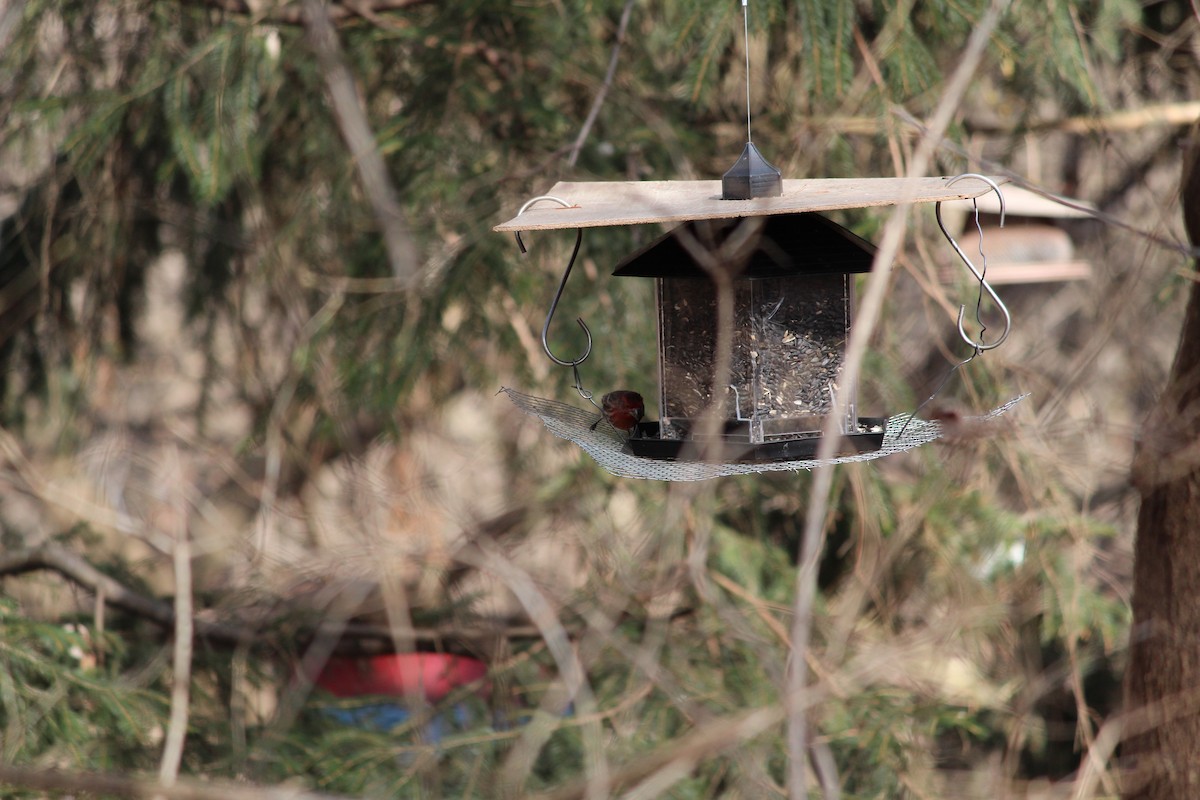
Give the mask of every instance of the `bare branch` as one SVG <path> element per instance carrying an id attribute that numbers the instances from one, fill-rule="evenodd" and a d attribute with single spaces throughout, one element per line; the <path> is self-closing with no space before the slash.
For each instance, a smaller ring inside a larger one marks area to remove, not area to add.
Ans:
<path id="1" fill-rule="evenodd" d="M 363 188 L 374 211 L 389 257 L 393 278 L 407 282 L 411 289 L 418 275 L 418 260 L 406 220 L 369 123 L 353 77 L 342 56 L 340 46 L 329 10 L 320 0 L 304 0 L 305 21 L 310 41 L 323 73 L 336 119 L 356 165 Z"/>
<path id="2" fill-rule="evenodd" d="M 569 166 L 575 166 L 580 152 L 598 115 L 613 81 L 621 50 L 634 4 L 634 0 L 626 0 L 618 26 L 611 56 L 604 80 L 595 98 L 583 125 L 576 139 L 571 148 L 567 161 Z"/>
<path id="3" fill-rule="evenodd" d="M 625 766 L 612 777 L 613 787 L 624 787 L 654 778 L 662 772 L 675 776 L 686 775 L 703 759 L 737 746 L 762 734 L 784 719 L 784 708 L 777 706 L 767 706 L 722 719 L 713 719 L 669 745 L 663 746 Z M 533 800 L 572 800 L 586 796 L 586 784 L 579 783 L 542 795 L 534 796 Z"/>
<path id="4" fill-rule="evenodd" d="M 16 575 L 39 570 L 51 570 L 84 587 L 102 594 L 106 603 L 169 628 L 175 625 L 175 614 L 171 604 L 152 599 L 131 590 L 97 569 L 80 556 L 53 542 L 47 542 L 35 548 L 20 549 L 0 554 L 0 576 Z M 196 619 L 195 624 L 196 632 L 204 636 L 227 641 L 249 640 L 257 634 L 253 630 Z"/>
<path id="5" fill-rule="evenodd" d="M 172 523 L 174 576 L 175 582 L 173 672 L 169 722 L 160 766 L 159 781 L 165 787 L 171 787 L 177 780 L 186 737 L 190 702 L 191 665 L 193 653 L 193 587 L 188 523 L 189 515 L 188 506 L 182 492 L 175 488 L 168 513 Z M 173 448 L 167 467 L 168 474 L 162 477 L 162 485 L 169 487 L 183 486 L 182 464 L 177 448 Z"/>
<path id="6" fill-rule="evenodd" d="M 996 135 L 1016 135 L 1022 133 L 1064 133 L 1082 135 L 1100 132 L 1135 132 L 1154 127 L 1180 127 L 1190 125 L 1200 119 L 1200 101 L 1183 101 L 1147 105 L 1139 108 L 1116 111 L 1106 114 L 1065 117 L 1040 120 L 1018 126 L 968 121 L 964 124 L 973 133 Z M 810 129 L 850 135 L 877 136 L 889 129 L 887 119 L 872 115 L 834 115 L 809 117 L 801 123 Z M 921 130 L 914 128 L 903 132 L 910 137 L 921 136 Z M 872 57 L 864 45 L 859 49 L 865 58 Z M 868 69 L 875 63 L 869 60 Z"/>
<path id="7" fill-rule="evenodd" d="M 94 567 L 87 560 L 54 542 L 47 542 L 37 547 L 0 552 L 0 577 L 18 575 L 41 570 L 52 571 L 73 582 L 102 596 L 105 603 L 170 629 L 176 625 L 176 616 L 172 605 L 137 593 Z M 509 638 L 538 638 L 539 630 L 533 625 L 508 625 L 500 621 L 490 624 L 486 620 L 466 625 L 448 625 L 402 630 L 403 635 L 422 641 L 469 640 L 501 636 Z M 261 642 L 261 629 L 255 626 L 216 622 L 193 615 L 192 622 L 196 635 L 229 644 Z M 343 638 L 361 643 L 365 640 L 392 641 L 397 631 L 391 626 L 351 623 L 344 626 Z M 318 631 L 323 628 L 323 624 L 316 626 Z"/>
<path id="8" fill-rule="evenodd" d="M 260 21 L 296 25 L 305 25 L 305 10 L 298 5 L 285 2 L 281 2 L 268 8 L 260 8 L 247 0 L 183 0 L 189 4 L 218 9 L 227 13 L 248 16 Z M 331 4 L 328 9 L 329 18 L 337 23 L 359 17 L 369 19 L 390 12 L 404 11 L 419 6 L 432 4 L 434 0 L 351 0 L 346 2 Z"/>

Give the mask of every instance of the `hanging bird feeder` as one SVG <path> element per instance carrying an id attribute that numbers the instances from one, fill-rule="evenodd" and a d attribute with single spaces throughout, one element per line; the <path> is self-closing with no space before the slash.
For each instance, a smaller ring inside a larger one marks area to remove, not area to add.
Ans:
<path id="1" fill-rule="evenodd" d="M 927 202 L 940 202 L 975 197 L 999 188 L 995 180 L 974 174 L 955 178 L 785 180 L 751 141 L 749 11 L 742 0 L 746 56 L 747 143 L 721 181 L 561 183 L 525 204 L 515 218 L 494 229 L 514 232 L 523 253 L 522 231 L 576 228 L 576 244 L 542 328 L 542 346 L 551 361 L 572 369 L 577 393 L 595 407 L 595 413 L 504 389 L 521 409 L 540 418 L 549 430 L 580 445 L 604 467 L 617 475 L 669 480 L 695 480 L 726 475 L 817 466 L 819 452 L 830 462 L 873 458 L 924 444 L 940 435 L 939 423 L 920 420 L 859 417 L 856 388 L 842 374 L 854 307 L 854 275 L 872 270 L 876 248 L 820 214 L 825 211 Z M 597 402 L 581 380 L 580 367 L 593 351 L 593 336 L 582 319 L 576 320 L 588 338 L 585 352 L 571 360 L 554 354 L 548 339 L 553 317 L 580 249 L 584 228 L 648 224 L 675 226 L 649 245 L 617 264 L 614 276 L 652 278 L 656 282 L 659 420 L 644 420 L 644 386 L 608 392 Z M 984 290 L 1005 316 L 1005 331 L 991 344 L 983 339 L 983 319 L 978 342 L 967 335 L 960 312 L 958 330 L 977 355 L 1000 344 L 1008 334 L 1008 312 L 980 272 L 947 232 L 948 241 L 980 282 L 979 316 Z M 822 440 L 830 431 L 837 437 L 831 444 Z"/>
<path id="2" fill-rule="evenodd" d="M 820 463 L 866 460 L 917 447 L 939 437 L 940 423 L 902 414 L 888 418 L 859 415 L 856 387 L 845 384 L 841 370 L 853 321 L 855 276 L 871 269 L 875 247 L 824 216 L 821 212 L 973 198 L 994 190 L 996 181 L 981 177 L 909 179 L 890 178 L 783 180 L 780 195 L 726 201 L 721 181 L 559 182 L 542 198 L 494 230 L 513 233 L 575 229 L 577 246 L 585 229 L 632 225 L 667 226 L 660 238 L 615 264 L 614 276 L 653 278 L 657 286 L 654 314 L 658 322 L 658 376 L 628 390 L 658 398 L 659 417 L 615 426 L 581 381 L 580 366 L 591 353 L 592 336 L 581 319 L 589 347 L 575 360 L 553 355 L 548 341 L 554 312 L 571 272 L 569 263 L 542 332 L 548 356 L 573 370 L 577 389 L 593 411 L 504 389 L 521 409 L 540 418 L 553 433 L 576 442 L 613 474 L 664 480 L 696 480 L 726 475 L 813 468 Z M 717 363 L 720 329 L 717 272 L 733 296 L 728 361 Z M 814 460 L 831 416 L 837 436 L 831 460 Z"/>

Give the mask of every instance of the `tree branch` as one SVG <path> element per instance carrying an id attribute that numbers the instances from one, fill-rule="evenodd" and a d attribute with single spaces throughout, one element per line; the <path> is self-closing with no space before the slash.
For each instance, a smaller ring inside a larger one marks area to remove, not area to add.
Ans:
<path id="1" fill-rule="evenodd" d="M 304 0 L 305 22 L 309 40 L 322 70 L 337 122 L 357 168 L 364 191 L 374 211 L 389 258 L 393 277 L 407 283 L 411 289 L 418 275 L 418 261 L 404 213 L 388 174 L 386 165 L 378 148 L 352 74 L 345 63 L 329 9 L 319 0 Z"/>
<path id="2" fill-rule="evenodd" d="M 305 10 L 298 5 L 280 2 L 268 8 L 257 8 L 246 0 L 183 0 L 187 4 L 217 9 L 227 13 L 247 16 L 259 21 L 295 25 L 305 25 Z M 341 22 L 359 17 L 369 20 L 379 14 L 408 10 L 417 6 L 433 4 L 434 0 L 359 0 L 329 5 L 328 15 L 333 22 Z"/>
<path id="3" fill-rule="evenodd" d="M 1068 117 L 1040 120 L 1022 125 L 1008 125 L 967 121 L 965 125 L 972 133 L 1008 136 L 1024 133 L 1064 133 L 1082 135 L 1101 131 L 1115 133 L 1136 132 L 1153 127 L 1180 127 L 1192 124 L 1200 118 L 1200 100 L 1156 104 L 1104 114 Z M 804 120 L 802 124 L 815 130 L 836 132 L 847 135 L 878 135 L 885 130 L 885 122 L 878 116 L 833 115 L 824 117 L 816 116 Z M 911 138 L 922 134 L 918 128 L 906 132 Z"/>
<path id="4" fill-rule="evenodd" d="M 604 102 L 613 81 L 618 63 L 619 57 L 634 4 L 634 0 L 626 0 L 618 26 L 610 60 L 604 80 L 595 98 L 583 125 L 576 139 L 571 148 L 567 161 L 569 166 L 574 167 L 582 147 L 586 140 Z"/>
<path id="5" fill-rule="evenodd" d="M 190 707 L 191 670 L 193 653 L 193 587 L 189 533 L 189 509 L 182 492 L 176 489 L 169 512 L 173 523 L 174 544 L 172 553 L 175 578 L 173 672 L 169 720 L 160 767 L 159 778 L 162 786 L 169 787 L 176 783 L 182 759 Z M 163 484 L 172 487 L 183 486 L 182 466 L 177 448 L 173 448 L 168 467 L 173 474 L 162 476 Z"/>
<path id="6" fill-rule="evenodd" d="M 175 611 L 172 604 L 141 595 L 101 572 L 80 556 L 54 542 L 47 542 L 35 548 L 26 548 L 0 553 L 0 577 L 14 576 L 36 571 L 49 570 L 103 597 L 105 603 L 155 623 L 169 630 L 176 626 Z M 501 636 L 509 638 L 538 638 L 538 629 L 531 625 L 506 625 L 498 621 L 492 624 L 481 622 L 470 625 L 447 625 L 403 630 L 398 632 L 420 641 L 470 640 Z M 216 622 L 192 615 L 196 635 L 219 642 L 261 644 L 262 627 Z M 394 627 L 356 623 L 344 624 L 343 638 L 361 643 L 364 639 L 391 642 L 398 631 Z M 325 629 L 323 622 L 314 627 L 317 633 Z"/>
<path id="7" fill-rule="evenodd" d="M 79 585 L 103 595 L 106 603 L 156 623 L 169 629 L 175 626 L 174 608 L 171 604 L 152 599 L 133 591 L 109 576 L 101 572 L 80 556 L 54 542 L 47 542 L 37 547 L 15 550 L 0 554 L 0 577 L 42 570 L 50 570 Z M 258 633 L 249 628 L 194 619 L 196 633 L 202 636 L 232 642 L 252 640 Z"/>
<path id="8" fill-rule="evenodd" d="M 784 719 L 786 709 L 773 705 L 743 712 L 724 718 L 710 720 L 671 743 L 661 746 L 623 766 L 612 778 L 612 787 L 624 788 L 650 779 L 658 774 L 669 770 L 676 775 L 689 773 L 703 759 L 738 746 L 764 733 Z M 581 781 L 544 794 L 531 796 L 531 800 L 577 800 L 586 796 L 587 786 Z"/>

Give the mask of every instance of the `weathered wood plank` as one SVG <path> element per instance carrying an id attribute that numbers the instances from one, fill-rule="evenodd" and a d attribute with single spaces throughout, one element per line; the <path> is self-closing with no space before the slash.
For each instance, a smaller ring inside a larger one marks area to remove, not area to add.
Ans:
<path id="1" fill-rule="evenodd" d="M 841 178 L 784 180 L 782 196 L 749 200 L 722 200 L 721 181 L 558 182 L 546 193 L 574 204 L 568 209 L 550 201 L 539 202 L 522 214 L 495 227 L 495 231 L 508 232 L 661 223 L 670 224 L 702 219 L 715 219 L 894 205 L 904 202 L 922 203 L 975 197 L 991 190 L 988 184 L 976 178 L 964 178 L 948 188 L 946 177 L 914 178 Z M 993 178 L 999 185 L 1005 178 Z"/>

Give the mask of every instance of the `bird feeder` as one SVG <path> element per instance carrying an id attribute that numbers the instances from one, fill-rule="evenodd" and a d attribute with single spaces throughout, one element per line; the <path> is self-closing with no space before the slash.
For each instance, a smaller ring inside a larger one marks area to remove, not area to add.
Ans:
<path id="1" fill-rule="evenodd" d="M 655 241 L 615 264 L 615 277 L 654 279 L 658 342 L 657 396 L 660 420 L 643 420 L 627 430 L 605 426 L 599 405 L 593 413 L 506 390 L 522 409 L 541 418 L 554 433 L 576 442 L 613 473 L 666 480 L 691 480 L 747 472 L 812 468 L 826 432 L 833 431 L 832 460 L 863 460 L 917 446 L 938 436 L 936 424 L 859 415 L 858 391 L 842 374 L 853 321 L 855 276 L 871 270 L 876 248 L 822 214 L 827 211 L 974 198 L 995 188 L 994 180 L 958 177 L 782 180 L 779 193 L 732 200 L 723 181 L 559 182 L 544 197 L 558 202 L 526 205 L 517 216 L 494 229 L 514 233 L 568 229 L 586 228 L 652 224 L 667 228 Z M 722 332 L 720 286 L 727 286 L 733 309 L 727 332 Z M 549 357 L 574 369 L 580 395 L 592 399 L 579 380 L 579 366 L 591 351 L 591 332 L 587 352 L 575 360 Z M 644 384 L 621 387 L 654 397 L 651 375 Z M 729 359 L 718 364 L 718 349 L 728 336 Z M 560 297 L 570 273 L 569 265 L 558 290 Z M 554 307 L 542 332 L 544 345 Z"/>
<path id="2" fill-rule="evenodd" d="M 853 276 L 870 270 L 876 248 L 851 232 L 815 212 L 743 220 L 693 221 L 669 232 L 619 263 L 613 276 L 653 278 L 656 284 L 660 422 L 643 422 L 627 443 L 633 454 L 655 458 L 710 457 L 742 461 L 788 460 L 813 456 L 829 415 L 839 414 L 837 455 L 878 449 L 883 439 L 883 419 L 858 419 L 855 387 L 846 383 L 841 374 L 854 306 Z M 716 360 L 720 330 L 717 273 L 728 275 L 733 309 L 727 370 Z M 703 416 L 711 408 L 719 423 L 705 431 Z M 713 385 L 717 374 L 728 374 L 722 385 Z"/>
<path id="3" fill-rule="evenodd" d="M 973 173 L 949 179 L 832 179 L 787 182 L 751 141 L 749 2 L 742 0 L 746 55 L 746 146 L 721 181 L 656 181 L 625 183 L 561 183 L 525 204 L 514 219 L 494 229 L 513 232 L 523 253 L 522 230 L 577 228 L 576 243 L 542 330 L 542 347 L 553 362 L 572 369 L 577 391 L 601 416 L 590 423 L 574 408 L 504 389 L 521 409 L 538 417 L 553 433 L 576 442 L 613 473 L 668 480 L 694 480 L 753 471 L 812 468 L 820 460 L 860 460 L 913 447 L 938 436 L 935 426 L 905 440 L 915 413 L 893 429 L 888 419 L 858 417 L 857 389 L 843 374 L 854 306 L 853 276 L 873 269 L 875 247 L 823 216 L 822 211 L 936 201 L 937 218 L 950 243 L 980 284 L 977 323 L 985 291 L 1004 313 L 1005 329 L 994 343 L 971 339 L 963 327 L 964 305 L 958 319 L 959 334 L 978 354 L 1001 344 L 1009 332 L 1009 312 L 941 222 L 941 202 L 1001 191 L 995 180 Z M 652 223 L 677 226 L 618 264 L 614 276 L 653 278 L 656 285 L 660 421 L 644 421 L 644 389 L 631 387 L 607 393 L 597 403 L 580 378 L 580 366 L 592 353 L 593 337 L 582 318 L 576 319 L 587 337 L 587 350 L 572 360 L 555 354 L 548 343 L 549 328 L 582 242 L 584 228 Z M 658 465 L 685 462 L 717 470 L 647 466 L 636 461 Z M 558 207 L 532 208 L 542 200 L 553 200 Z M 603 421 L 613 436 L 597 430 Z"/>

